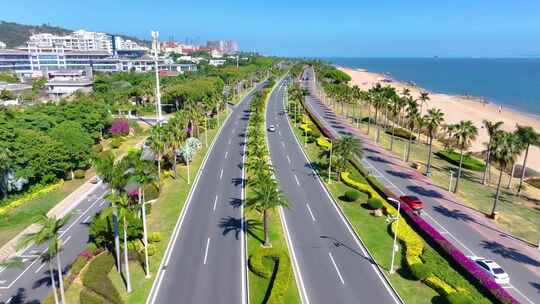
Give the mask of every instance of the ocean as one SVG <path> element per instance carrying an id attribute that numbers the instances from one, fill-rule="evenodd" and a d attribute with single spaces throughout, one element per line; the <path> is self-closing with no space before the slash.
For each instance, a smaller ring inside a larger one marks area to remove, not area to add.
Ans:
<path id="1" fill-rule="evenodd" d="M 481 59 L 471 58 L 323 58 L 336 65 L 352 68 L 361 68 L 373 72 L 385 73 L 394 79 L 400 81 L 412 81 L 418 86 L 433 92 L 462 95 L 467 95 L 484 98 L 491 102 L 531 115 L 540 117 L 540 58 L 491 59 L 485 58 Z"/>

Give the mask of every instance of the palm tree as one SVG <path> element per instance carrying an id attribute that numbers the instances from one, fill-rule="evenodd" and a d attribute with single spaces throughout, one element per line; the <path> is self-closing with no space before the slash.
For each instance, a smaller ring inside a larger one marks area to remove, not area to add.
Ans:
<path id="1" fill-rule="evenodd" d="M 420 103 L 420 115 L 422 115 L 423 109 L 423 105 L 426 104 L 428 103 L 426 102 L 430 100 L 429 93 L 427 92 L 421 92 L 419 97 Z"/>
<path id="2" fill-rule="evenodd" d="M 519 184 L 517 192 L 517 195 L 519 195 L 522 189 L 523 181 L 525 176 L 526 170 L 526 165 L 530 146 L 540 146 L 540 133 L 536 132 L 532 127 L 528 126 L 523 126 L 517 125 L 516 134 L 520 142 L 522 147 L 524 147 L 525 151 L 525 155 L 523 160 L 523 164 L 521 170 L 522 170 Z"/>
<path id="3" fill-rule="evenodd" d="M 139 158 L 134 167 L 134 174 L 139 186 L 138 194 L 139 206 L 141 208 L 143 225 L 143 239 L 145 255 L 145 277 L 150 278 L 149 262 L 148 255 L 148 236 L 146 218 L 145 193 L 145 186 L 150 184 L 158 178 L 155 174 L 155 165 L 151 162 L 143 160 Z"/>
<path id="4" fill-rule="evenodd" d="M 278 189 L 278 185 L 274 178 L 269 174 L 265 174 L 263 173 L 256 177 L 257 182 L 253 185 L 253 196 L 246 200 L 245 203 L 246 208 L 256 210 L 263 213 L 264 240 L 263 245 L 265 247 L 270 247 L 271 245 L 269 238 L 269 229 L 268 225 L 269 217 L 269 211 L 273 210 L 277 207 L 288 207 L 288 204 L 282 192 Z"/>
<path id="5" fill-rule="evenodd" d="M 490 151 L 491 154 L 490 159 L 498 163 L 500 172 L 499 171 L 499 175 L 496 192 L 491 213 L 491 217 L 495 218 L 497 206 L 500 196 L 500 190 L 503 172 L 507 167 L 508 164 L 514 162 L 517 156 L 520 152 L 518 148 L 520 139 L 516 136 L 514 134 L 502 131 L 497 131 L 493 136 L 492 141 L 492 145 Z"/>
<path id="6" fill-rule="evenodd" d="M 487 147 L 485 159 L 485 167 L 482 179 L 482 184 L 486 185 L 488 174 L 490 170 L 490 157 L 491 153 L 490 152 L 492 141 L 492 139 L 495 133 L 501 129 L 499 128 L 503 125 L 503 121 L 494 122 L 486 120 L 483 120 L 483 124 L 485 128 L 488 133 L 489 138 L 489 142 L 487 143 Z"/>
<path id="7" fill-rule="evenodd" d="M 456 125 L 456 129 L 454 135 L 457 142 L 457 145 L 460 150 L 460 159 L 457 177 L 456 184 L 453 192 L 457 193 L 462 171 L 462 166 L 464 155 L 465 150 L 470 146 L 471 142 L 477 137 L 478 131 L 476 127 L 472 122 L 473 121 L 467 120 L 469 121 L 461 121 Z"/>
<path id="8" fill-rule="evenodd" d="M 437 130 L 440 125 L 444 119 L 444 113 L 439 109 L 429 109 L 427 114 L 424 116 L 425 124 L 429 138 L 429 142 L 428 157 L 426 168 L 425 175 L 429 175 L 430 173 L 433 140 L 436 135 Z"/>
<path id="9" fill-rule="evenodd" d="M 52 261 L 55 257 L 58 275 L 58 279 L 60 292 L 60 297 L 61 303 L 65 304 L 64 285 L 62 271 L 62 267 L 60 259 L 61 243 L 59 232 L 69 219 L 66 217 L 62 219 L 50 218 L 44 215 L 43 215 L 40 221 L 41 226 L 40 230 L 34 233 L 26 234 L 22 239 L 19 245 L 21 247 L 25 247 L 31 244 L 40 245 L 47 244 L 47 250 L 41 255 L 41 259 L 49 264 L 49 271 L 55 303 L 59 303 L 58 298 Z"/>
<path id="10" fill-rule="evenodd" d="M 409 130 L 409 138 L 407 148 L 406 158 L 406 162 L 408 162 L 410 158 L 410 154 L 411 148 L 414 129 L 417 123 L 419 115 L 418 106 L 417 101 L 411 98 L 409 100 L 408 98 L 408 103 L 406 108 L 407 126 Z"/>
<path id="11" fill-rule="evenodd" d="M 347 135 L 335 141 L 333 154 L 334 154 L 336 164 L 335 165 L 336 170 L 338 177 L 338 181 L 340 178 L 340 173 L 346 169 L 347 162 L 351 159 L 354 154 L 358 155 L 361 159 L 362 147 L 360 142 L 357 138 Z"/>
<path id="12" fill-rule="evenodd" d="M 161 163 L 164 152 L 165 153 L 167 145 L 166 144 L 165 135 L 166 135 L 164 127 L 160 124 L 155 124 L 150 131 L 150 135 L 148 139 L 150 148 L 156 153 L 158 165 L 158 180 L 161 180 Z"/>
<path id="13" fill-rule="evenodd" d="M 170 119 L 166 125 L 166 130 L 167 140 L 173 160 L 173 167 L 174 177 L 177 178 L 177 151 L 180 147 L 187 134 L 185 128 L 185 123 L 183 118 L 178 113 Z"/>
<path id="14" fill-rule="evenodd" d="M 112 208 L 117 210 L 119 220 L 123 222 L 124 256 L 124 265 L 126 284 L 127 293 L 131 293 L 132 289 L 131 285 L 129 265 L 128 254 L 127 232 L 128 228 L 128 215 L 132 212 L 133 208 L 130 204 L 127 194 L 123 193 L 124 194 L 112 194 L 107 197 L 111 202 L 114 202 L 115 207 Z M 103 215 L 108 215 L 109 212 L 104 212 Z"/>
<path id="15" fill-rule="evenodd" d="M 395 130 L 396 120 L 399 122 L 398 118 L 401 111 L 402 103 L 402 98 L 397 95 L 394 95 L 391 99 L 391 115 L 392 113 L 394 119 L 392 121 L 392 134 L 390 144 L 390 150 L 393 151 L 393 147 L 395 134 Z"/>

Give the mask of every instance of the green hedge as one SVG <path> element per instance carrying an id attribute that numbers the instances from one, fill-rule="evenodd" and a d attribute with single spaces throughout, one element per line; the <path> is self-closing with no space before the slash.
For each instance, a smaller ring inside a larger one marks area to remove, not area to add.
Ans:
<path id="1" fill-rule="evenodd" d="M 269 249 L 259 248 L 256 252 L 249 257 L 248 264 L 251 271 L 258 276 L 269 280 L 271 285 L 269 288 L 271 291 L 269 299 L 267 303 L 272 304 L 284 303 L 284 300 L 287 294 L 291 279 L 293 278 L 292 268 L 288 254 L 283 250 L 272 248 Z M 263 259 L 266 258 L 273 260 L 274 269 L 268 269 L 264 266 Z"/>
<path id="2" fill-rule="evenodd" d="M 104 300 L 99 296 L 83 288 L 81 291 L 79 296 L 80 304 L 100 304 L 104 303 Z"/>
<path id="3" fill-rule="evenodd" d="M 405 129 L 401 128 L 395 128 L 394 132 L 394 136 L 399 137 L 404 139 L 409 140 L 410 136 L 411 136 L 411 132 Z M 386 129 L 385 132 L 386 133 L 390 135 L 392 135 L 392 129 L 390 128 L 391 129 Z M 416 138 L 416 137 L 413 133 L 412 135 L 412 140 L 415 140 Z"/>
<path id="4" fill-rule="evenodd" d="M 341 199 L 344 201 L 349 202 L 353 202 L 357 200 L 360 196 L 360 192 L 355 190 L 348 190 L 342 195 Z"/>
<path id="5" fill-rule="evenodd" d="M 527 183 L 536 188 L 540 189 L 540 178 L 532 178 L 534 179 L 530 179 L 526 181 Z"/>
<path id="6" fill-rule="evenodd" d="M 377 197 L 370 197 L 367 202 L 369 206 L 372 210 L 377 210 L 382 208 L 383 206 L 383 202 Z"/>
<path id="7" fill-rule="evenodd" d="M 109 253 L 103 253 L 96 257 L 90 264 L 82 279 L 83 285 L 87 288 L 103 297 L 114 304 L 122 304 L 123 302 L 119 293 L 113 286 L 114 286 L 108 276 L 108 274 L 114 266 L 115 262 L 113 256 Z"/>
<path id="8" fill-rule="evenodd" d="M 470 170 L 482 172 L 486 168 L 483 162 L 466 154 L 464 156 L 462 167 Z M 450 163 L 456 166 L 459 166 L 460 158 L 460 154 L 456 152 L 447 150 L 442 150 L 435 153 L 436 155 Z"/>
<path id="9" fill-rule="evenodd" d="M 467 293 L 463 292 L 455 292 L 449 294 L 446 299 L 449 304 L 475 304 L 475 301 L 471 299 L 469 295 Z"/>
<path id="10" fill-rule="evenodd" d="M 409 266 L 409 269 L 413 277 L 418 280 L 423 280 L 427 277 L 432 274 L 432 272 L 428 265 L 427 265 L 423 263 L 416 263 Z"/>

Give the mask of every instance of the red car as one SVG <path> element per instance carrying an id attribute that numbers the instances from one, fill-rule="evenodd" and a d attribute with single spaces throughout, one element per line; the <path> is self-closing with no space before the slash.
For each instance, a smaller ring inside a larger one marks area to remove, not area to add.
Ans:
<path id="1" fill-rule="evenodd" d="M 407 205 L 412 209 L 419 214 L 420 214 L 424 207 L 424 205 L 420 199 L 418 197 L 414 196 L 399 196 L 400 200 Z"/>

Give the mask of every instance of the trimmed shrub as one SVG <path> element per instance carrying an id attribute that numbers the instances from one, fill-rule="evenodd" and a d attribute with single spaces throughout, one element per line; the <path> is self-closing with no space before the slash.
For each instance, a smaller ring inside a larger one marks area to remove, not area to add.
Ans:
<path id="1" fill-rule="evenodd" d="M 161 242 L 162 241 L 162 237 L 160 233 L 158 232 L 152 232 L 148 234 L 148 242 L 153 243 Z"/>
<path id="2" fill-rule="evenodd" d="M 148 246 L 148 255 L 151 256 L 155 255 L 157 251 L 155 244 L 149 243 Z"/>
<path id="3" fill-rule="evenodd" d="M 103 299 L 89 291 L 83 288 L 80 293 L 79 298 L 81 304 L 101 304 L 104 302 Z"/>
<path id="4" fill-rule="evenodd" d="M 110 253 L 103 253 L 96 257 L 90 264 L 82 279 L 83 285 L 87 288 L 100 295 L 109 301 L 115 304 L 122 304 L 123 302 L 119 293 L 113 286 L 113 284 L 109 278 L 108 274 L 114 266 L 114 259 Z"/>
<path id="5" fill-rule="evenodd" d="M 272 272 L 267 270 L 263 263 L 263 257 L 264 257 L 260 249 L 258 249 L 251 255 L 250 256 L 248 260 L 248 265 L 251 271 L 256 275 L 262 278 L 264 278 L 268 279 Z"/>
<path id="6" fill-rule="evenodd" d="M 348 202 L 352 202 L 356 201 L 360 197 L 360 193 L 358 191 L 354 190 L 347 190 L 343 195 L 341 198 L 343 200 Z"/>
<path id="7" fill-rule="evenodd" d="M 473 157 L 468 154 L 465 154 L 463 159 L 462 168 L 480 172 L 484 172 L 485 166 L 483 162 Z M 460 153 L 448 150 L 442 150 L 435 153 L 439 157 L 456 166 L 459 166 L 460 158 Z"/>
<path id="8" fill-rule="evenodd" d="M 397 137 L 399 137 L 408 140 L 411 135 L 410 131 L 407 130 L 402 128 L 395 128 L 394 132 L 394 136 Z M 390 128 L 391 129 L 386 129 L 385 132 L 386 133 L 390 135 L 392 135 L 392 129 Z M 416 137 L 413 133 L 412 138 L 413 141 L 414 139 L 415 141 Z"/>
<path id="9" fill-rule="evenodd" d="M 372 197 L 368 199 L 367 202 L 371 209 L 375 210 L 380 209 L 383 207 L 383 203 L 379 198 L 375 197 Z"/>
<path id="10" fill-rule="evenodd" d="M 418 280 L 423 280 L 425 279 L 432 274 L 432 272 L 428 265 L 421 263 L 414 263 L 416 264 L 409 265 L 409 269 L 414 278 Z"/>
<path id="11" fill-rule="evenodd" d="M 288 287 L 293 276 L 290 260 L 286 252 L 282 250 L 273 248 L 267 249 L 259 248 L 256 252 L 249 257 L 248 264 L 251 271 L 258 276 L 266 279 L 270 279 L 273 273 L 275 273 L 275 278 L 272 283 L 270 297 L 267 303 L 284 303 L 284 299 L 288 291 Z M 267 269 L 263 263 L 264 258 L 273 260 L 273 269 Z M 277 273 L 275 271 L 277 267 Z"/>
<path id="12" fill-rule="evenodd" d="M 112 149 L 118 149 L 121 145 L 123 141 L 124 140 L 120 137 L 116 137 L 112 139 L 110 145 Z"/>
<path id="13" fill-rule="evenodd" d="M 450 294 L 455 292 L 456 290 L 442 279 L 434 275 L 430 275 L 423 280 L 424 283 L 429 286 L 435 290 L 440 294 L 446 296 Z"/>
<path id="14" fill-rule="evenodd" d="M 446 299 L 449 304 L 475 304 L 475 301 L 471 299 L 469 295 L 467 293 L 463 292 L 454 292 L 447 295 Z"/>
<path id="15" fill-rule="evenodd" d="M 145 201 L 148 201 L 156 199 L 159 197 L 159 192 L 157 186 L 156 186 L 153 184 L 147 184 L 144 188 L 144 195 Z"/>
<path id="16" fill-rule="evenodd" d="M 96 255 L 98 251 L 98 250 L 97 246 L 93 243 L 89 243 L 86 247 L 85 250 L 92 254 L 92 255 Z"/>
<path id="17" fill-rule="evenodd" d="M 75 169 L 74 174 L 75 179 L 84 179 L 85 177 L 85 171 L 83 170 L 76 170 Z"/>

